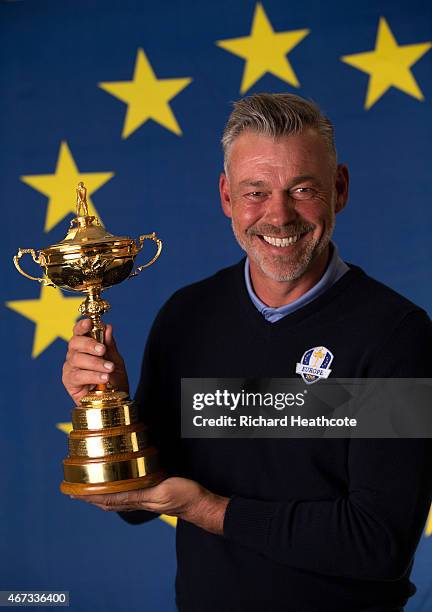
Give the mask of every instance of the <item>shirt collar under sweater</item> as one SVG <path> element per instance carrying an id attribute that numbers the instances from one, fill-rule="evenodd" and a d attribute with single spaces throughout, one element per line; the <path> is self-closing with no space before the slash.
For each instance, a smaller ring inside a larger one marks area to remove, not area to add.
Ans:
<path id="1" fill-rule="evenodd" d="M 264 317 L 268 321 L 272 323 L 295 311 L 309 303 L 325 292 L 329 288 L 347 272 L 349 268 L 339 256 L 337 245 L 332 240 L 331 245 L 332 253 L 330 261 L 323 275 L 319 281 L 303 295 L 296 300 L 286 305 L 275 308 L 270 307 L 265 304 L 258 298 L 253 289 L 250 277 L 250 266 L 248 257 L 246 257 L 244 269 L 245 281 L 249 296 L 255 306 Z"/>

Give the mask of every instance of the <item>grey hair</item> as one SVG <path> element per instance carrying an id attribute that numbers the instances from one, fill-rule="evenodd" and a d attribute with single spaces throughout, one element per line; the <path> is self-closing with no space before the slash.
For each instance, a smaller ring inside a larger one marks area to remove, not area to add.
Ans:
<path id="1" fill-rule="evenodd" d="M 332 123 L 322 112 L 317 104 L 299 96 L 288 93 L 257 93 L 239 100 L 233 103 L 234 108 L 225 127 L 221 141 L 223 146 L 225 175 L 227 173 L 230 150 L 234 140 L 244 131 L 248 130 L 274 138 L 294 134 L 299 134 L 307 128 L 313 128 L 323 137 L 336 166 L 337 154 L 334 139 L 334 131 Z"/>

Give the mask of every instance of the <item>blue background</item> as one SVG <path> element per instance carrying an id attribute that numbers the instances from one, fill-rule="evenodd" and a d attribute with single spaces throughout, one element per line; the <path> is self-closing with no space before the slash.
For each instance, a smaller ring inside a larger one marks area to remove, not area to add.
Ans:
<path id="1" fill-rule="evenodd" d="M 136 384 L 145 339 L 156 312 L 174 290 L 237 261 L 241 255 L 219 203 L 217 180 L 223 164 L 219 140 L 233 100 L 238 99 L 244 60 L 217 47 L 214 41 L 249 35 L 255 3 L 251 1 L 204 2 L 177 0 L 168 2 L 79 0 L 74 2 L 22 1 L 0 3 L 1 148 L 0 153 L 2 301 L 37 299 L 41 289 L 18 275 L 11 261 L 19 246 L 39 248 L 64 238 L 68 218 L 44 234 L 47 198 L 18 179 L 21 175 L 53 174 L 61 141 L 66 140 L 81 172 L 113 171 L 116 175 L 91 197 L 110 232 L 136 236 L 155 230 L 165 242 L 161 259 L 137 280 L 112 289 L 107 296 L 113 308 L 106 319 L 114 324 L 119 346 L 126 359 L 133 389 Z M 432 139 L 432 52 L 428 53 L 411 69 L 426 99 L 422 102 L 392 87 L 368 112 L 364 107 L 368 76 L 340 61 L 341 56 L 374 49 L 379 18 L 384 15 L 400 45 L 432 41 L 432 9 L 426 1 L 337 2 L 266 0 L 263 5 L 275 31 L 309 28 L 311 32 L 288 56 L 302 86 L 297 89 L 267 73 L 250 91 L 291 91 L 315 99 L 335 124 L 339 160 L 349 165 L 352 179 L 349 205 L 338 217 L 335 238 L 344 260 L 355 263 L 431 312 L 430 263 L 431 259 L 430 150 Z M 4 306 L 1 319 L 3 358 L 1 370 L 2 405 L 0 435 L 0 472 L 2 496 L 0 523 L 0 589 L 69 589 L 73 610 L 166 612 L 174 610 L 175 530 L 160 519 L 141 527 L 131 527 L 113 515 L 65 497 L 58 492 L 67 437 L 54 424 L 68 420 L 71 403 L 59 380 L 67 344 L 59 338 L 34 360 L 31 355 L 35 324 Z M 143 47 L 158 78 L 192 77 L 193 82 L 169 102 L 184 135 L 178 136 L 150 120 L 125 140 L 120 139 L 126 106 L 97 86 L 99 82 L 131 80 L 137 49 Z M 413 578 L 419 590 L 408 606 L 408 610 L 432 610 L 432 537 L 423 536 L 418 550 Z M 74 197 L 74 184 L 65 197 Z"/>

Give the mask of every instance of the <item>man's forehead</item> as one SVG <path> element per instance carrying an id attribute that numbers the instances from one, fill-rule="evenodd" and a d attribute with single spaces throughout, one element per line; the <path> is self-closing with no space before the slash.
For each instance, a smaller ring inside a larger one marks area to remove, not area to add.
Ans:
<path id="1" fill-rule="evenodd" d="M 274 146 L 279 147 L 286 147 L 295 146 L 299 144 L 310 145 L 317 144 L 324 141 L 322 135 L 314 128 L 310 127 L 306 127 L 303 131 L 277 136 L 270 135 L 253 130 L 245 129 L 233 140 L 232 147 L 251 147 L 255 146 L 262 147 Z"/>
<path id="2" fill-rule="evenodd" d="M 295 176 L 314 176 L 327 169 L 331 157 L 321 136 L 313 130 L 307 132 L 274 138 L 261 134 L 249 132 L 240 134 L 233 143 L 229 158 L 229 174 L 235 181 L 243 184 L 274 179 L 281 181 L 289 180 Z"/>
<path id="3" fill-rule="evenodd" d="M 264 174 L 258 175 L 249 176 L 238 181 L 238 187 L 245 187 L 250 186 L 259 188 L 260 187 L 267 187 L 271 179 L 269 175 Z M 295 180 L 295 183 L 303 182 L 308 181 L 319 182 L 318 177 L 314 174 L 294 174 L 288 178 L 291 181 Z M 283 176 L 284 175 L 280 174 L 281 179 L 283 180 Z M 256 176 L 260 176 L 263 178 L 256 178 Z"/>
<path id="4" fill-rule="evenodd" d="M 303 132 L 295 134 L 273 137 L 249 131 L 242 132 L 232 143 L 229 159 L 236 164 L 250 164 L 260 166 L 270 163 L 274 166 L 278 166 L 282 167 L 286 165 L 287 161 L 292 162 L 303 158 L 322 157 L 323 153 L 329 154 L 326 144 L 320 134 L 310 128 Z"/>

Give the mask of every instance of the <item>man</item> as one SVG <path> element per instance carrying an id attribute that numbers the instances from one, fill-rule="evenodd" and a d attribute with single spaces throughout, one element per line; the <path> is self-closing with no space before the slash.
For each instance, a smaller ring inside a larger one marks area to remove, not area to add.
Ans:
<path id="1" fill-rule="evenodd" d="M 182 377 L 294 378 L 296 365 L 306 349 L 326 347 L 333 353 L 332 376 L 344 378 L 431 377 L 427 350 L 432 340 L 430 320 L 423 310 L 365 274 L 359 267 L 342 261 L 331 238 L 337 213 L 344 208 L 348 197 L 348 168 L 337 162 L 331 123 L 314 104 L 291 94 L 260 94 L 238 101 L 224 131 L 225 172 L 219 177 L 222 207 L 247 258 L 205 280 L 176 292 L 158 313 L 147 343 L 136 399 L 173 476 L 152 489 L 112 495 L 82 497 L 104 509 L 118 511 L 129 523 L 141 523 L 161 513 L 178 516 L 177 539 L 178 568 L 176 586 L 178 608 L 185 612 L 252 612 L 256 610 L 307 612 L 401 610 L 416 588 L 409 580 L 413 558 L 430 506 L 432 457 L 430 440 L 360 439 L 180 439 L 180 381 Z M 127 374 L 108 325 L 105 348 L 86 336 L 90 323 L 84 320 L 76 324 L 64 367 L 63 382 L 75 402 L 93 385 L 107 380 L 128 391 Z"/>

